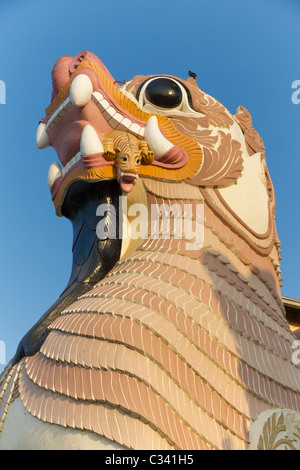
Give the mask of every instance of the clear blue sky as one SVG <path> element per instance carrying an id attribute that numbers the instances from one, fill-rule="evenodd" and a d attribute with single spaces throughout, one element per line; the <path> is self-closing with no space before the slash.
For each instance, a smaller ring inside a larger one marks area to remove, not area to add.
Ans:
<path id="1" fill-rule="evenodd" d="M 6 104 L 0 104 L 0 192 L 1 216 L 0 247 L 1 252 L 0 291 L 0 339 L 6 343 L 6 359 L 11 359 L 20 339 L 58 297 L 68 281 L 71 267 L 71 250 L 72 232 L 70 222 L 55 215 L 46 180 L 50 164 L 57 159 L 53 149 L 37 150 L 35 142 L 36 129 L 51 96 L 51 70 L 56 60 L 63 55 L 75 55 L 84 48 L 90 50 L 102 60 L 117 80 L 128 80 L 138 74 L 164 73 L 186 78 L 188 70 L 196 72 L 199 87 L 220 101 L 234 114 L 239 105 L 245 106 L 252 114 L 254 126 L 264 139 L 268 165 L 275 188 L 277 200 L 277 225 L 283 251 L 282 272 L 284 282 L 282 294 L 300 299 L 299 276 L 299 244 L 300 106 L 292 103 L 292 82 L 300 79 L 300 2 L 296 0 L 152 0 L 148 2 L 137 0 L 122 1 L 72 0 L 0 0 L 0 79 L 6 83 Z"/>

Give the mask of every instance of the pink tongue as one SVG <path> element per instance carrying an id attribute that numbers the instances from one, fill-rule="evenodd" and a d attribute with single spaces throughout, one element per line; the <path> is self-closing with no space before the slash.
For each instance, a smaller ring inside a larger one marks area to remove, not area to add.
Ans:
<path id="1" fill-rule="evenodd" d="M 123 177 L 121 177 L 120 181 L 120 185 L 123 191 L 127 193 L 131 192 L 134 186 L 133 178 Z"/>
<path id="2" fill-rule="evenodd" d="M 132 183 L 124 183 L 120 182 L 122 183 L 120 184 L 123 191 L 127 193 L 131 192 L 134 186 L 134 184 Z"/>

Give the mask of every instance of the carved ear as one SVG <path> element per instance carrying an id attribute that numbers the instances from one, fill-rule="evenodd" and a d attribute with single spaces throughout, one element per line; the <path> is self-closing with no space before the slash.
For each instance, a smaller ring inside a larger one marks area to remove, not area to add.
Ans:
<path id="1" fill-rule="evenodd" d="M 115 159 L 116 155 L 115 151 L 105 151 L 103 154 L 103 158 L 108 161 L 113 161 Z"/>
<path id="2" fill-rule="evenodd" d="M 103 151 L 104 149 L 103 157 L 108 161 L 112 161 L 114 160 L 116 156 L 116 152 L 114 148 L 114 143 L 112 138 L 107 138 L 103 140 Z"/>
<path id="3" fill-rule="evenodd" d="M 139 144 L 140 152 L 141 157 L 143 161 L 143 163 L 147 164 L 151 164 L 153 162 L 154 158 L 154 153 L 149 149 L 148 144 L 145 140 L 141 140 Z"/>

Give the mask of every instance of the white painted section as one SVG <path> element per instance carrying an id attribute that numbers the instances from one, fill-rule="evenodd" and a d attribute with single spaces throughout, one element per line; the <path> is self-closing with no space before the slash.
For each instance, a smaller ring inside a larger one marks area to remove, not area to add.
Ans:
<path id="1" fill-rule="evenodd" d="M 0 432 L 0 450 L 125 450 L 127 449 L 118 444 L 94 433 L 89 431 L 83 431 L 64 427 L 44 422 L 33 416 L 25 409 L 20 398 L 19 398 L 9 405 L 7 416 L 3 426 L 2 432 Z"/>
<path id="2" fill-rule="evenodd" d="M 244 155 L 244 168 L 241 176 L 237 181 L 237 183 L 225 188 L 220 188 L 219 191 L 224 199 L 230 207 L 243 221 L 247 226 L 259 234 L 263 234 L 268 230 L 269 214 L 269 210 L 268 205 L 269 197 L 265 181 L 264 180 L 260 158 L 260 154 L 256 154 L 249 157 Z"/>

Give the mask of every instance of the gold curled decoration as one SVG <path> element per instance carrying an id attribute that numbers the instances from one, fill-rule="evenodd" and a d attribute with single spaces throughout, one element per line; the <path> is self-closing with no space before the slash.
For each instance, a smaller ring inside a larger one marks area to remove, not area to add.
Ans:
<path id="1" fill-rule="evenodd" d="M 267 420 L 264 425 L 258 441 L 257 450 L 300 450 L 300 418 L 296 417 L 295 413 L 291 412 L 283 412 L 273 413 Z"/>

